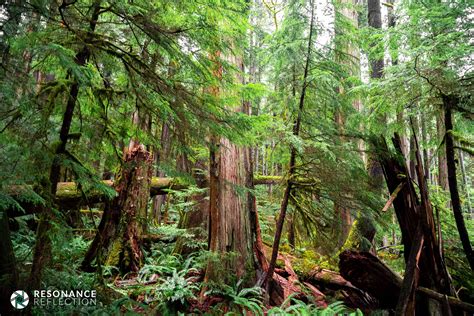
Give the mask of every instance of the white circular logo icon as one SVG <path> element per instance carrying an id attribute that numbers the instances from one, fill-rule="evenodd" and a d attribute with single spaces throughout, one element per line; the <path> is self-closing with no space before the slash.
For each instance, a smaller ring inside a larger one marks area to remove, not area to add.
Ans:
<path id="1" fill-rule="evenodd" d="M 25 291 L 21 290 L 17 290 L 11 295 L 10 300 L 13 307 L 17 309 L 22 309 L 26 307 L 28 305 L 29 301 L 29 297 L 27 293 Z"/>

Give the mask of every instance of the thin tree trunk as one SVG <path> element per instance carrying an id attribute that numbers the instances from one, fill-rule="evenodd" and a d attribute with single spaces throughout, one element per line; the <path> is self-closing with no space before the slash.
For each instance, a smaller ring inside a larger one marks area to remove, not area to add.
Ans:
<path id="1" fill-rule="evenodd" d="M 472 270 L 474 271 L 474 252 L 471 246 L 467 229 L 465 225 L 457 184 L 454 144 L 452 133 L 453 129 L 452 115 L 451 110 L 457 101 L 454 97 L 447 96 L 443 96 L 443 100 L 445 116 L 444 118 L 446 135 L 445 136 L 446 149 L 447 167 L 449 189 L 451 197 L 451 202 L 456 224 L 460 237 L 465 254 Z"/>
<path id="2" fill-rule="evenodd" d="M 272 280 L 278 254 L 279 246 L 285 219 L 293 184 L 296 166 L 296 161 L 297 149 L 292 145 L 290 153 L 290 160 L 289 164 L 288 177 L 280 209 L 280 213 L 277 221 L 272 251 L 271 259 L 268 270 L 262 283 L 268 287 L 270 279 Z M 314 18 L 314 4 L 311 0 L 311 16 L 306 59 L 303 77 L 303 81 L 298 110 L 297 117 L 294 123 L 293 130 L 293 135 L 298 137 L 300 133 L 302 113 L 305 99 L 307 86 L 308 84 L 307 80 L 311 58 L 312 48 L 312 42 Z"/>
<path id="3" fill-rule="evenodd" d="M 421 128 L 423 147 L 423 157 L 424 171 L 424 175 L 428 182 L 430 182 L 430 176 L 431 178 L 430 172 L 430 168 L 429 153 L 427 149 L 428 135 L 427 131 L 426 120 L 424 119 L 423 118 L 421 113 L 419 113 L 419 122 L 421 122 Z"/>
<path id="4" fill-rule="evenodd" d="M 73 118 L 74 110 L 76 105 L 79 92 L 79 82 L 75 80 L 72 84 L 70 88 L 59 137 L 60 141 L 56 149 L 54 159 L 51 166 L 49 179 L 50 181 L 50 196 L 47 200 L 47 204 L 41 215 L 37 231 L 37 236 L 34 250 L 32 267 L 30 277 L 29 285 L 31 289 L 35 289 L 39 288 L 42 275 L 43 269 L 50 261 L 52 256 L 51 251 L 51 241 L 49 237 L 49 231 L 51 226 L 51 222 L 54 217 L 52 209 L 52 202 L 56 195 L 60 175 L 61 161 L 63 155 L 66 154 L 66 149 L 69 133 Z M 90 41 L 92 34 L 95 30 L 99 17 L 101 0 L 95 0 L 91 7 L 92 11 L 89 28 L 90 33 L 84 42 Z M 87 62 L 91 54 L 89 48 L 86 43 L 75 57 L 75 61 L 77 65 L 84 66 Z"/>
<path id="5" fill-rule="evenodd" d="M 438 151 L 438 185 L 445 191 L 449 190 L 448 177 L 447 165 L 446 152 L 445 137 L 446 133 L 445 128 L 445 122 L 444 113 L 438 114 L 436 122 L 438 134 L 438 140 L 441 145 L 439 146 Z"/>
<path id="6" fill-rule="evenodd" d="M 469 190 L 470 190 L 468 181 L 467 180 L 466 172 L 464 162 L 464 157 L 463 152 L 460 148 L 458 152 L 459 156 L 459 162 L 461 171 L 463 187 L 464 190 L 466 195 L 466 204 L 468 211 L 469 214 L 472 214 L 473 210 L 472 209 L 471 203 Z"/>
<path id="7" fill-rule="evenodd" d="M 169 126 L 167 122 L 163 122 L 161 133 L 160 142 L 161 146 L 159 151 L 157 151 L 155 155 L 157 160 L 155 162 L 159 169 L 160 163 L 161 163 L 168 158 L 170 150 L 171 144 L 170 133 Z M 161 220 L 162 218 L 161 213 L 162 207 L 166 200 L 167 196 L 163 195 L 164 196 L 157 196 L 153 197 L 152 208 L 152 215 L 153 219 L 157 224 L 161 224 Z M 161 177 L 165 176 L 164 172 L 158 169 L 155 176 Z"/>

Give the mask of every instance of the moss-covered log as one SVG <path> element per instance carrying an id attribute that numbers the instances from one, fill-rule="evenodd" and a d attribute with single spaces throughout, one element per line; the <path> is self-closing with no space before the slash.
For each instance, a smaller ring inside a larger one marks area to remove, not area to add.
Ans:
<path id="1" fill-rule="evenodd" d="M 74 209 L 81 205 L 90 205 L 107 201 L 107 197 L 103 192 L 93 191 L 86 193 L 87 201 L 80 190 L 77 190 L 77 185 L 73 182 L 59 182 L 55 201 L 61 210 Z M 167 194 L 171 190 L 184 190 L 189 186 L 185 179 L 179 178 L 169 178 L 153 177 L 151 181 L 150 190 L 150 196 L 153 196 Z M 18 196 L 17 201 L 21 207 L 26 211 L 24 212 L 15 208 L 10 208 L 7 212 L 9 217 L 15 217 L 37 213 L 41 212 L 42 206 L 29 202 L 22 201 L 22 199 Z M 279 183 L 283 178 L 279 176 L 256 176 L 254 179 L 254 185 L 267 185 Z M 114 186 L 112 180 L 103 180 L 104 184 L 110 187 Z M 16 196 L 16 191 L 21 192 L 16 188 L 12 188 L 12 196 Z"/>

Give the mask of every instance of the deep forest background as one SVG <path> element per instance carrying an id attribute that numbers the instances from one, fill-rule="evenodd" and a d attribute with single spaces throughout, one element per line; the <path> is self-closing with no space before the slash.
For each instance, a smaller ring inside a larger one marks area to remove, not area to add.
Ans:
<path id="1" fill-rule="evenodd" d="M 17 313 L 8 300 L 14 290 L 57 289 L 98 290 L 98 306 L 27 306 L 23 314 L 179 314 L 292 314 L 457 315 L 474 313 L 474 213 L 473 36 L 474 8 L 469 1 L 357 0 L 200 0 L 182 1 L 150 0 L 5 0 L 0 3 L 0 249 L 0 312 Z"/>

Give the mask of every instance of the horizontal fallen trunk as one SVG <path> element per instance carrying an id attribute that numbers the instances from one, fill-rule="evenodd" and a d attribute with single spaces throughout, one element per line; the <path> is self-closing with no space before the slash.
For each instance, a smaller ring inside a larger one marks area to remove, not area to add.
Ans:
<path id="1" fill-rule="evenodd" d="M 326 294 L 333 292 L 340 291 L 344 297 L 344 301 L 347 306 L 353 308 L 359 308 L 366 312 L 376 309 L 378 306 L 378 302 L 375 297 L 355 286 L 343 277 L 337 272 L 325 269 L 315 268 L 301 279 L 303 281 L 317 287 L 321 291 Z"/>
<path id="2" fill-rule="evenodd" d="M 56 197 L 56 203 L 60 209 L 65 210 L 78 208 L 82 205 L 89 205 L 104 202 L 109 198 L 102 192 L 94 191 L 89 192 L 84 196 L 82 192 L 77 189 L 76 183 L 72 182 L 59 182 Z M 153 177 L 151 181 L 150 192 L 150 196 L 162 195 L 166 194 L 171 190 L 184 190 L 190 186 L 181 178 L 165 178 Z M 16 199 L 21 207 L 26 211 L 24 212 L 15 208 L 11 208 L 7 210 L 9 217 L 15 217 L 37 213 L 41 212 L 42 206 L 29 202 L 22 201 L 21 197 Z M 269 185 L 279 183 L 283 178 L 279 176 L 256 176 L 254 179 L 254 185 Z M 113 181 L 109 180 L 104 180 L 103 183 L 109 187 L 113 187 Z M 13 190 L 12 196 L 20 195 L 14 191 L 22 191 L 14 187 Z"/>
<path id="3" fill-rule="evenodd" d="M 379 307 L 383 309 L 394 309 L 397 303 L 397 299 L 400 293 L 403 280 L 398 274 L 391 270 L 388 266 L 375 256 L 367 252 L 345 251 L 340 254 L 340 260 L 339 265 L 341 276 L 345 279 L 349 281 L 355 286 L 368 293 L 379 301 L 380 305 Z M 454 309 L 461 309 L 470 312 L 474 312 L 474 305 L 462 301 L 454 297 L 445 295 L 424 287 L 418 287 L 415 293 L 420 294 L 439 301 L 442 303 L 447 302 Z"/>

